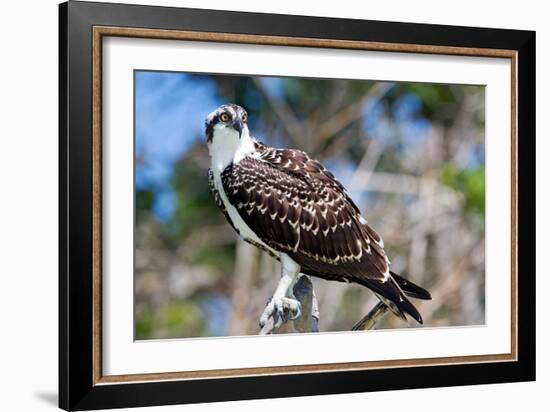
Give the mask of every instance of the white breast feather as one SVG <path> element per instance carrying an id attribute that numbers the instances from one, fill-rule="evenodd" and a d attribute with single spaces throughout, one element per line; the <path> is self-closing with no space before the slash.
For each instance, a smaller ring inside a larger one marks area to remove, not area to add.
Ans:
<path id="1" fill-rule="evenodd" d="M 240 235 L 243 239 L 249 239 L 255 243 L 262 245 L 276 255 L 279 254 L 264 243 L 250 228 L 244 221 L 235 207 L 229 201 L 224 190 L 221 178 L 221 174 L 229 164 L 239 162 L 246 156 L 253 156 L 255 152 L 254 143 L 253 139 L 249 136 L 248 129 L 245 128 L 240 139 L 237 131 L 225 127 L 214 130 L 214 137 L 209 147 L 211 158 L 211 169 L 213 173 L 215 187 L 235 228 L 239 231 Z"/>

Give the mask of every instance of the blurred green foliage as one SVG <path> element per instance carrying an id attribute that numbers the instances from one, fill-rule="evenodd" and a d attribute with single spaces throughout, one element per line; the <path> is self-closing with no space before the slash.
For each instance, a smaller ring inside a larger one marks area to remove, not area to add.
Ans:
<path id="1" fill-rule="evenodd" d="M 482 215 L 485 213 L 485 167 L 480 167 L 460 170 L 455 166 L 451 164 L 445 164 L 442 169 L 440 174 L 441 182 L 455 191 L 462 194 L 464 200 L 463 204 L 465 211 Z"/>

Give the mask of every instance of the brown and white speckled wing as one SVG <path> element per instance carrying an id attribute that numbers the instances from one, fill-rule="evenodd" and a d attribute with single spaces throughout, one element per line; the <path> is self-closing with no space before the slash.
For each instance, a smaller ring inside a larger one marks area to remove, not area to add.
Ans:
<path id="1" fill-rule="evenodd" d="M 418 320 L 421 316 L 408 301 L 391 276 L 389 270 L 389 262 L 384 251 L 382 239 L 366 222 L 340 182 L 316 160 L 312 160 L 303 151 L 286 149 L 272 149 L 258 144 L 257 157 L 246 157 L 238 163 L 227 167 L 222 174 L 222 181 L 226 195 L 249 227 L 264 242 L 275 250 L 286 253 L 300 265 L 303 273 L 327 279 L 359 283 L 370 288 L 381 296 L 394 302 L 402 310 L 409 313 Z"/>

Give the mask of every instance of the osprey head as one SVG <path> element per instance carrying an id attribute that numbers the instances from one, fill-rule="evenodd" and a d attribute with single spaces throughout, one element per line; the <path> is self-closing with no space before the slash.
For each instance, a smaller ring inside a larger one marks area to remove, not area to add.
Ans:
<path id="1" fill-rule="evenodd" d="M 229 165 L 233 163 L 237 163 L 245 157 L 254 153 L 256 140 L 250 135 L 247 123 L 248 117 L 246 111 L 240 106 L 233 104 L 224 104 L 207 116 L 205 126 L 209 153 L 211 157 L 211 163 L 213 170 L 222 171 Z"/>
<path id="2" fill-rule="evenodd" d="M 248 128 L 247 124 L 248 116 L 246 110 L 239 106 L 234 104 L 224 104 L 209 114 L 206 119 L 205 125 L 207 141 L 210 145 L 213 141 L 214 135 L 222 137 L 236 136 L 237 133 L 239 140 L 245 131 L 248 135 Z"/>

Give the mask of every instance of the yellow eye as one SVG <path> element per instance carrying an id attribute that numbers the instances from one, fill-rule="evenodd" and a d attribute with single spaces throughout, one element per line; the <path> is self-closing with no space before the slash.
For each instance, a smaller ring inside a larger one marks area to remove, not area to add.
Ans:
<path id="1" fill-rule="evenodd" d="M 225 113 L 222 113 L 220 116 L 220 120 L 223 122 L 225 122 L 229 121 L 230 117 L 229 114 Z"/>
<path id="2" fill-rule="evenodd" d="M 248 117 L 246 113 L 243 113 L 241 117 L 242 121 L 245 122 L 247 121 Z"/>

